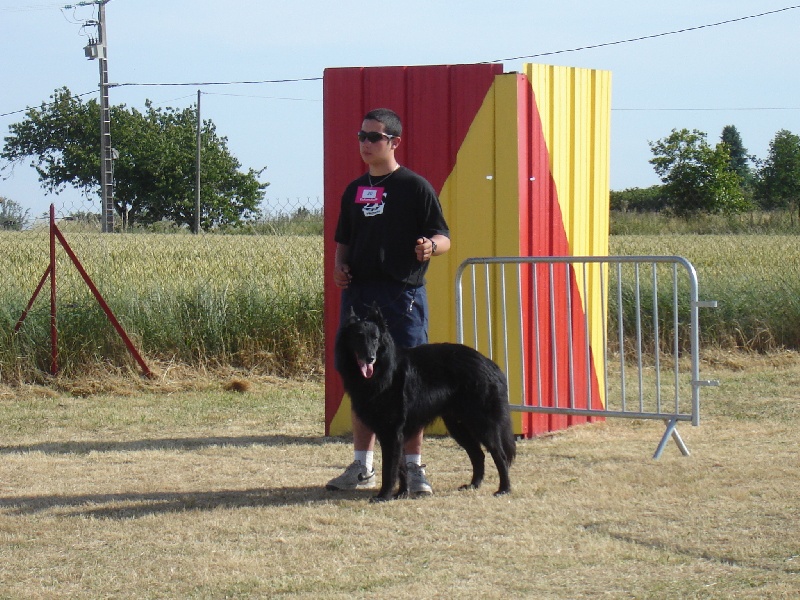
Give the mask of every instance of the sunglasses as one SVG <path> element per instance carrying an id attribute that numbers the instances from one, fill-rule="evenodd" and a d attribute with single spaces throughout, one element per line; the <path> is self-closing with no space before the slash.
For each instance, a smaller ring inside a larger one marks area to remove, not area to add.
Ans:
<path id="1" fill-rule="evenodd" d="M 359 142 L 368 141 L 372 143 L 376 143 L 384 139 L 390 140 L 398 136 L 396 136 L 374 131 L 368 132 L 360 130 L 357 135 Z"/>

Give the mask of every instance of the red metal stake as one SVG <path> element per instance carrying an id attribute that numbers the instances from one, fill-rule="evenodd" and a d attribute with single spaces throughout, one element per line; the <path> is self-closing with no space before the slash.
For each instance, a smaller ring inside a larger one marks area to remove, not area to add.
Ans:
<path id="1" fill-rule="evenodd" d="M 54 205 L 50 204 L 50 284 L 51 296 L 50 300 L 51 306 L 50 318 L 51 340 L 51 373 L 54 377 L 58 372 L 58 350 L 57 345 L 58 341 L 57 320 L 56 283 L 56 254 L 55 233 L 56 229 L 55 220 L 55 212 Z"/>
<path id="2" fill-rule="evenodd" d="M 26 317 L 38 295 L 43 288 L 44 284 L 51 272 L 51 266 L 48 265 L 34 292 L 22 314 L 14 328 L 14 333 L 17 333 L 21 327 Z"/>
<path id="3" fill-rule="evenodd" d="M 48 276 L 50 277 L 51 306 L 50 315 L 51 343 L 51 374 L 55 376 L 58 371 L 58 354 L 57 345 L 58 341 L 57 322 L 56 279 L 56 240 L 58 240 L 77 269 L 131 354 L 138 363 L 147 377 L 152 378 L 153 374 L 138 351 L 85 270 L 77 256 L 73 251 L 55 223 L 55 209 L 53 204 L 50 204 L 50 263 L 25 309 L 14 328 L 15 333 L 18 332 L 35 300 L 42 289 Z"/>
<path id="4" fill-rule="evenodd" d="M 54 225 L 54 231 L 55 235 L 79 272 L 117 332 L 120 336 L 131 354 L 140 365 L 146 376 L 152 377 L 152 373 L 115 316 L 77 257 L 71 248 L 60 230 Z"/>

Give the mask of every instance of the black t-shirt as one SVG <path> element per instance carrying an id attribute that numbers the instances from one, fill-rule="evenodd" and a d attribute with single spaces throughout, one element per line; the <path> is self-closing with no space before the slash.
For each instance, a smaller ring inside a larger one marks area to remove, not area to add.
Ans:
<path id="1" fill-rule="evenodd" d="M 372 177 L 371 183 L 367 173 L 349 184 L 342 197 L 339 217 L 334 241 L 349 247 L 347 260 L 354 283 L 389 279 L 406 283 L 414 287 L 423 285 L 428 263 L 416 260 L 415 248 L 417 239 L 440 234 L 449 237 L 449 230 L 444 218 L 439 200 L 431 184 L 421 176 L 404 167 L 400 167 L 387 177 Z"/>

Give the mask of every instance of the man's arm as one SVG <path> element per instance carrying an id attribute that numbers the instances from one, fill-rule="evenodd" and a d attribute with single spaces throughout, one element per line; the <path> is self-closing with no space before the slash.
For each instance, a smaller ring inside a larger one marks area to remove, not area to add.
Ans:
<path id="1" fill-rule="evenodd" d="M 350 270 L 349 265 L 345 262 L 349 253 L 349 246 L 339 243 L 337 243 L 335 254 L 335 260 L 333 276 L 334 280 L 336 286 L 342 289 L 347 288 L 351 279 Z"/>

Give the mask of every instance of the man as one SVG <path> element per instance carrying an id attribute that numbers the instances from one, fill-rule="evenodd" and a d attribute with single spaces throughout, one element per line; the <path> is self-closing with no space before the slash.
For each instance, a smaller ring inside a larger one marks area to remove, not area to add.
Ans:
<path id="1" fill-rule="evenodd" d="M 380 307 L 395 343 L 407 348 L 428 342 L 428 309 L 424 276 L 431 257 L 444 254 L 450 247 L 449 231 L 436 192 L 428 181 L 396 162 L 395 152 L 402 140 L 402 124 L 397 114 L 388 109 L 375 109 L 365 115 L 358 137 L 361 157 L 368 167 L 367 173 L 350 183 L 343 194 L 335 238 L 337 243 L 333 276 L 336 286 L 342 290 L 340 322 L 354 309 L 359 316 L 364 316 L 373 303 Z M 354 462 L 340 475 L 326 484 L 329 490 L 368 489 L 376 487 L 373 459 L 375 436 L 353 413 Z M 423 433 L 421 429 L 416 435 L 406 440 L 404 446 L 409 493 L 415 495 L 432 493 L 421 459 Z"/>

